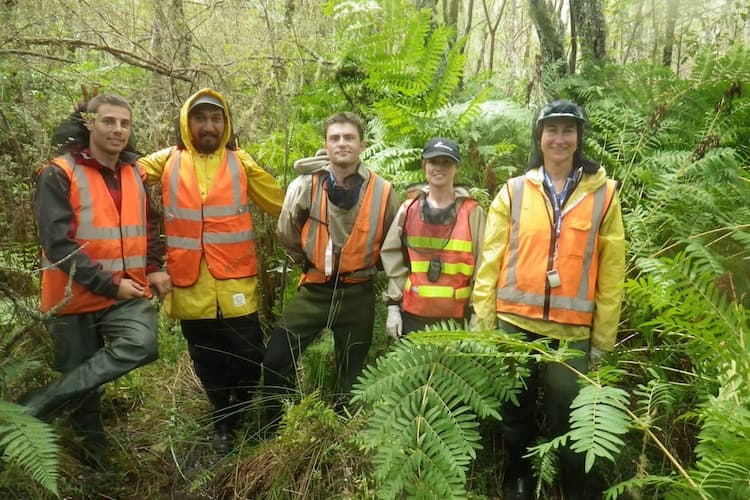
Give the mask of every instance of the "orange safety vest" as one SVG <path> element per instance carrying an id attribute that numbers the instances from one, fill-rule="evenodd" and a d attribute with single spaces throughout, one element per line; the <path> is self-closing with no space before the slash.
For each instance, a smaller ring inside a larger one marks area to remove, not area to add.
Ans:
<path id="1" fill-rule="evenodd" d="M 253 224 L 247 193 L 247 178 L 240 159 L 233 151 L 227 150 L 216 176 L 208 189 L 206 200 L 202 199 L 191 155 L 176 148 L 168 158 L 162 177 L 162 193 L 167 244 L 167 270 L 174 285 L 182 287 L 192 286 L 198 279 L 201 257 L 205 257 L 209 272 L 218 279 L 246 278 L 257 274 Z"/>
<path id="2" fill-rule="evenodd" d="M 496 296 L 496 308 L 498 312 L 517 314 L 524 317 L 547 320 L 564 324 L 592 326 L 598 270 L 598 242 L 599 228 L 614 195 L 616 183 L 610 179 L 593 192 L 574 202 L 563 207 L 557 262 L 553 262 L 555 232 L 552 222 L 551 208 L 543 187 L 532 183 L 522 176 L 508 180 L 508 186 L 511 202 L 511 222 L 509 239 L 502 263 Z M 556 269 L 559 276 L 560 286 L 551 287 L 547 279 L 547 272 Z"/>
<path id="3" fill-rule="evenodd" d="M 440 224 L 429 224 L 421 220 L 420 204 L 425 202 L 421 199 L 411 203 L 406 211 L 404 227 L 411 272 L 405 284 L 403 295 L 403 311 L 422 317 L 437 318 L 463 318 L 471 291 L 471 282 L 475 265 L 473 243 L 469 221 L 471 210 L 478 205 L 474 199 L 464 199 L 455 215 L 455 221 L 452 225 Z M 439 258 L 441 265 L 441 270 L 438 280 L 432 283 L 428 277 L 430 261 Z"/>
<path id="4" fill-rule="evenodd" d="M 147 232 L 147 196 L 138 168 L 131 164 L 123 165 L 120 169 L 122 204 L 118 210 L 101 175 L 96 168 L 77 165 L 72 155 L 67 154 L 53 160 L 50 164 L 61 168 L 70 181 L 69 199 L 74 212 L 75 230 L 73 237 L 80 246 L 80 251 L 104 269 L 117 276 L 130 278 L 144 287 L 149 298 L 150 293 L 146 278 Z M 43 251 L 42 258 L 43 266 L 42 277 L 41 310 L 46 312 L 64 301 L 70 276 L 51 262 Z M 56 314 L 76 314 L 103 310 L 115 303 L 117 299 L 94 293 L 76 282 L 74 275 L 71 284 L 71 298 Z"/>
<path id="5" fill-rule="evenodd" d="M 328 199 L 323 187 L 325 176 L 330 174 L 324 170 L 319 173 L 312 174 L 311 201 L 309 216 L 301 231 L 301 242 L 307 258 L 311 265 L 301 276 L 300 285 L 311 283 L 326 283 L 334 278 L 334 273 L 338 272 L 339 280 L 345 283 L 359 283 L 371 280 L 376 273 L 375 267 L 379 259 L 381 245 L 383 238 L 384 217 L 389 193 L 391 189 L 390 183 L 373 172 L 367 184 L 351 233 L 342 247 L 338 261 L 338 270 L 335 269 L 335 257 L 332 253 L 332 244 L 328 228 Z"/>

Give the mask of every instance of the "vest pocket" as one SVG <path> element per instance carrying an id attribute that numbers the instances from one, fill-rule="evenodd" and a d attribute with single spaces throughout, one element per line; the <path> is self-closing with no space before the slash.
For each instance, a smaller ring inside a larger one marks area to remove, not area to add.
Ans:
<path id="1" fill-rule="evenodd" d="M 560 251 L 576 257 L 583 257 L 587 246 L 589 233 L 591 229 L 591 225 L 590 221 L 573 221 L 568 227 L 564 227 L 561 236 L 561 240 Z M 567 234 L 565 229 L 568 229 Z"/>

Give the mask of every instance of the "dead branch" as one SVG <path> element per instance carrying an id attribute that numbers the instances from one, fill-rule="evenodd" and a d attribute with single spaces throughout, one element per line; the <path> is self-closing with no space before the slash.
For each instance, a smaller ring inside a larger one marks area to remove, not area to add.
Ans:
<path id="1" fill-rule="evenodd" d="M 75 61 L 59 57 L 41 53 L 17 49 L 0 49 L 0 55 L 8 54 L 13 55 L 29 56 L 39 58 L 70 64 L 74 63 Z"/>
<path id="2" fill-rule="evenodd" d="M 155 60 L 147 59 L 128 51 L 88 41 L 68 38 L 19 38 L 14 42 L 23 45 L 61 46 L 71 48 L 84 48 L 90 50 L 105 52 L 110 54 L 128 64 L 145 69 L 167 76 L 188 82 L 193 80 L 187 75 L 197 72 L 197 69 L 187 68 L 173 68 Z"/>

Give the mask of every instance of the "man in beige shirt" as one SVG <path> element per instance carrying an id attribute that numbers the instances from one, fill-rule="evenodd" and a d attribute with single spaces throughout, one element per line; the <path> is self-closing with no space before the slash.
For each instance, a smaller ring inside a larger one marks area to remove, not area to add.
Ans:
<path id="1" fill-rule="evenodd" d="M 295 366 L 305 348 L 323 331 L 332 333 L 335 345 L 338 403 L 344 402 L 355 379 L 362 371 L 373 333 L 375 292 L 374 281 L 380 256 L 380 246 L 398 209 L 399 201 L 390 183 L 359 162 L 365 147 L 363 123 L 359 117 L 351 113 L 339 113 L 330 117 L 325 123 L 325 149 L 328 156 L 328 164 L 312 173 L 299 176 L 289 185 L 278 224 L 278 239 L 303 271 L 298 291 L 288 305 L 269 341 L 264 360 L 264 384 L 270 396 L 267 401 L 271 423 L 278 421 L 280 405 L 279 396 L 285 394 L 294 384 Z"/>

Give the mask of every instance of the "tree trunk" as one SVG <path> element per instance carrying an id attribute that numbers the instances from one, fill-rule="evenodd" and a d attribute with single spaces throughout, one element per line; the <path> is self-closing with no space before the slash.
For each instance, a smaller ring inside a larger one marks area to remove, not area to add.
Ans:
<path id="1" fill-rule="evenodd" d="M 667 5 L 667 14 L 665 30 L 665 41 L 662 56 L 662 64 L 667 67 L 671 67 L 672 60 L 673 48 L 675 40 L 675 34 L 676 18 L 678 14 L 678 0 L 668 0 Z"/>
<path id="2" fill-rule="evenodd" d="M 486 24 L 488 28 L 489 38 L 488 42 L 490 47 L 489 56 L 489 62 L 488 69 L 490 74 L 492 73 L 494 66 L 494 57 L 496 42 L 496 34 L 506 6 L 507 0 L 503 0 L 494 22 L 492 19 L 490 9 L 491 7 L 490 0 L 482 0 L 483 11 L 485 16 Z"/>
<path id="3" fill-rule="evenodd" d="M 165 64 L 186 68 L 190 67 L 190 51 L 192 44 L 192 34 L 185 20 L 182 0 L 171 0 L 168 5 L 158 1 L 154 1 L 154 20 L 152 24 L 151 50 L 155 57 Z"/>
<path id="4" fill-rule="evenodd" d="M 473 16 L 473 4 L 474 4 L 473 0 L 468 0 L 467 10 L 467 14 L 464 32 L 461 36 L 466 37 L 470 34 L 472 28 Z M 462 47 L 462 51 L 464 50 Z"/>
<path id="5" fill-rule="evenodd" d="M 457 27 L 458 18 L 458 14 L 459 0 L 443 0 L 443 16 L 445 25 L 450 26 Z"/>
<path id="6" fill-rule="evenodd" d="M 541 50 L 543 68 L 547 71 L 552 71 L 553 75 L 560 78 L 566 74 L 566 66 L 562 34 L 553 21 L 547 4 L 545 0 L 529 0 L 529 12 L 533 22 L 539 39 Z"/>
<path id="7" fill-rule="evenodd" d="M 570 0 L 571 16 L 574 22 L 576 29 L 578 46 L 580 49 L 582 59 L 584 62 L 596 64 L 602 62 L 606 55 L 606 45 L 605 22 L 603 12 L 602 0 Z"/>
<path id="8" fill-rule="evenodd" d="M 569 59 L 568 70 L 571 75 L 575 74 L 577 61 L 578 34 L 576 17 L 571 9 L 569 14 L 570 24 L 570 52 Z"/>

